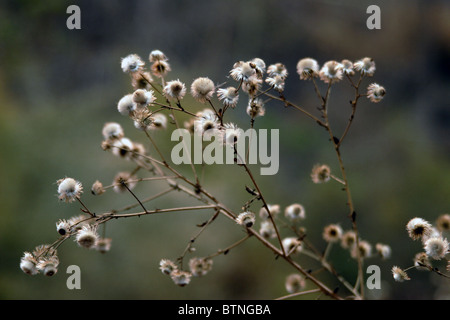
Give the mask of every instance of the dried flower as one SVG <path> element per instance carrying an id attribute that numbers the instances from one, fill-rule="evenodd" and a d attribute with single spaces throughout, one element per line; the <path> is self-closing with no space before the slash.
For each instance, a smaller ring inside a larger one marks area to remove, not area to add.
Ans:
<path id="1" fill-rule="evenodd" d="M 428 256 L 426 252 L 421 252 L 416 254 L 413 260 L 417 270 L 428 270 L 428 267 L 426 266 L 431 266 Z"/>
<path id="2" fill-rule="evenodd" d="M 179 270 L 177 269 L 178 270 L 173 270 L 170 275 L 175 284 L 181 287 L 183 287 L 190 283 L 192 275 L 191 273 L 184 271 Z"/>
<path id="3" fill-rule="evenodd" d="M 305 217 L 305 211 L 304 207 L 300 204 L 296 203 L 294 203 L 285 208 L 285 215 L 288 219 L 292 221 L 296 221 L 303 220 Z"/>
<path id="4" fill-rule="evenodd" d="M 114 141 L 111 147 L 112 149 L 112 153 L 117 156 L 128 159 L 130 156 L 130 152 L 133 148 L 133 144 L 131 140 L 128 138 L 124 137 L 122 138 Z"/>
<path id="5" fill-rule="evenodd" d="M 239 61 L 234 64 L 233 68 L 230 72 L 231 77 L 235 80 L 238 81 L 242 81 L 246 82 L 247 81 L 253 77 L 256 76 L 256 64 L 252 62 L 247 62 Z"/>
<path id="6" fill-rule="evenodd" d="M 246 111 L 249 116 L 253 119 L 259 116 L 264 116 L 265 113 L 264 102 L 262 99 L 257 98 L 255 99 L 250 99 Z"/>
<path id="7" fill-rule="evenodd" d="M 59 264 L 59 260 L 57 256 L 55 255 L 50 255 L 52 256 L 41 258 L 36 266 L 36 268 L 46 276 L 52 276 L 57 273 L 57 268 Z"/>
<path id="8" fill-rule="evenodd" d="M 245 211 L 247 212 L 240 213 L 235 221 L 239 224 L 246 227 L 246 228 L 250 228 L 254 225 L 255 221 L 255 215 L 254 213 L 250 211 Z"/>
<path id="9" fill-rule="evenodd" d="M 212 268 L 213 262 L 213 260 L 209 258 L 199 258 L 195 257 L 195 258 L 190 259 L 189 264 L 190 271 L 193 276 L 198 277 L 206 275 Z"/>
<path id="10" fill-rule="evenodd" d="M 65 220 L 60 220 L 56 223 L 56 227 L 57 231 L 59 234 L 64 236 L 65 235 L 70 231 L 70 223 Z"/>
<path id="11" fill-rule="evenodd" d="M 285 79 L 287 78 L 288 73 L 286 68 L 284 64 L 280 63 L 270 65 L 267 69 L 267 72 L 270 78 L 271 77 L 279 76 Z"/>
<path id="12" fill-rule="evenodd" d="M 110 251 L 112 239 L 110 238 L 99 238 L 96 243 L 94 249 L 100 252 L 101 253 L 105 253 L 109 251 Z"/>
<path id="13" fill-rule="evenodd" d="M 104 193 L 105 191 L 104 187 L 103 189 L 103 184 L 98 180 L 96 180 L 93 184 L 91 188 L 91 193 L 94 195 L 100 195 Z"/>
<path id="14" fill-rule="evenodd" d="M 278 75 L 274 75 L 276 76 L 266 78 L 266 83 L 270 86 L 274 88 L 276 90 L 280 92 L 283 92 L 284 90 L 285 82 L 285 78 L 282 77 Z"/>
<path id="15" fill-rule="evenodd" d="M 288 276 L 287 275 L 285 283 L 285 287 L 288 293 L 292 294 L 293 293 L 299 292 L 305 288 L 306 284 L 306 282 L 304 278 L 299 274 L 292 274 Z"/>
<path id="16" fill-rule="evenodd" d="M 103 127 L 102 132 L 104 139 L 109 140 L 111 140 L 120 139 L 124 137 L 124 132 L 121 125 L 119 123 L 113 122 L 107 122 L 109 123 L 105 123 Z"/>
<path id="17" fill-rule="evenodd" d="M 350 230 L 344 233 L 341 238 L 341 246 L 345 249 L 351 249 L 356 243 L 356 234 L 354 231 Z"/>
<path id="18" fill-rule="evenodd" d="M 157 99 L 154 95 L 154 90 L 138 89 L 133 92 L 132 97 L 133 102 L 137 105 L 137 107 L 143 108 L 154 102 Z"/>
<path id="19" fill-rule="evenodd" d="M 361 258 L 367 258 L 371 256 L 372 252 L 372 247 L 370 243 L 366 241 L 362 240 L 363 241 L 359 241 L 359 246 L 353 246 L 351 253 L 351 256 L 356 259 L 358 256 L 358 251 L 359 249 L 359 254 Z"/>
<path id="20" fill-rule="evenodd" d="M 133 176 L 128 172 L 121 172 L 117 173 L 114 179 L 113 184 L 114 185 L 113 190 L 117 193 L 122 193 L 128 191 L 128 189 L 132 190 L 135 186 L 136 184 L 135 177 Z"/>
<path id="21" fill-rule="evenodd" d="M 156 113 L 151 116 L 151 126 L 148 128 L 153 129 L 165 129 L 167 126 L 167 118 L 164 114 L 160 113 Z"/>
<path id="22" fill-rule="evenodd" d="M 243 82 L 241 86 L 242 90 L 250 96 L 253 97 L 257 94 L 262 85 L 262 79 L 260 79 L 256 77 L 250 77 L 247 81 Z"/>
<path id="23" fill-rule="evenodd" d="M 440 237 L 432 237 L 427 240 L 424 245 L 425 252 L 426 252 L 428 256 L 432 258 L 432 259 L 439 260 L 445 257 L 449 250 L 449 244 L 446 238 Z"/>
<path id="24" fill-rule="evenodd" d="M 141 89 L 150 90 L 152 87 L 150 83 L 154 80 L 153 79 L 151 75 L 147 70 L 146 72 L 132 73 L 132 83 L 131 83 L 134 90 Z"/>
<path id="25" fill-rule="evenodd" d="M 36 268 L 37 262 L 33 255 L 32 254 L 28 252 L 24 252 L 24 254 L 20 262 L 20 267 L 23 272 L 30 275 L 35 275 L 39 273 L 38 269 Z"/>
<path id="26" fill-rule="evenodd" d="M 223 128 L 221 128 L 222 140 L 223 144 L 228 145 L 232 145 L 236 144 L 241 134 L 242 130 L 238 128 L 235 124 L 231 123 L 226 123 L 228 124 L 224 124 Z"/>
<path id="27" fill-rule="evenodd" d="M 331 176 L 331 170 L 329 166 L 324 164 L 323 165 L 319 164 L 315 164 L 313 168 L 311 174 L 311 178 L 314 183 L 318 184 L 320 183 L 324 183 L 329 181 Z"/>
<path id="28" fill-rule="evenodd" d="M 70 218 L 68 221 L 68 222 L 73 230 L 77 231 L 81 230 L 83 226 L 88 225 L 87 221 L 88 217 L 88 216 L 83 214 L 81 215 L 75 216 Z"/>
<path id="29" fill-rule="evenodd" d="M 191 93 L 193 97 L 193 98 L 202 103 L 206 103 L 205 102 L 210 100 L 215 90 L 215 86 L 212 80 L 206 77 L 200 77 L 193 81 L 192 85 L 191 86 Z"/>
<path id="30" fill-rule="evenodd" d="M 282 240 L 282 245 L 287 255 L 297 253 L 302 251 L 302 244 L 300 240 L 298 238 L 294 237 L 287 237 Z"/>
<path id="31" fill-rule="evenodd" d="M 299 60 L 297 64 L 297 72 L 300 76 L 301 81 L 302 80 L 306 80 L 310 79 L 319 75 L 319 66 L 318 62 L 314 59 L 310 58 L 304 58 L 300 60 Z"/>
<path id="32" fill-rule="evenodd" d="M 343 74 L 343 68 L 342 64 L 341 64 L 336 61 L 332 60 L 325 63 L 319 73 L 320 79 L 326 83 L 333 83 L 342 80 Z"/>
<path id="33" fill-rule="evenodd" d="M 380 243 L 377 243 L 375 246 L 377 252 L 381 257 L 382 259 L 386 259 L 390 258 L 391 254 L 391 247 L 388 245 Z"/>
<path id="34" fill-rule="evenodd" d="M 229 107 L 235 108 L 237 104 L 239 98 L 238 91 L 233 87 L 230 87 L 226 88 L 222 88 L 217 90 L 217 95 L 219 99 L 219 100 L 223 100 L 223 104 L 226 106 L 231 106 Z"/>
<path id="35" fill-rule="evenodd" d="M 394 280 L 398 282 L 402 282 L 406 280 L 410 280 L 409 275 L 408 277 L 407 273 L 397 266 L 395 266 L 392 268 L 392 272 Z"/>
<path id="36" fill-rule="evenodd" d="M 325 241 L 330 242 L 336 242 L 340 240 L 343 232 L 341 227 L 339 225 L 335 224 L 330 224 L 324 228 L 323 233 L 322 235 Z"/>
<path id="37" fill-rule="evenodd" d="M 117 108 L 120 113 L 125 116 L 130 116 L 136 108 L 136 104 L 133 100 L 133 95 L 131 94 L 127 94 L 120 99 L 118 103 Z M 104 139 L 107 139 L 106 135 Z"/>
<path id="38" fill-rule="evenodd" d="M 174 99 L 178 101 L 182 99 L 185 96 L 186 92 L 186 87 L 184 83 L 183 83 L 179 80 L 174 80 L 166 83 L 164 87 L 163 92 L 164 96 L 168 99 Z"/>
<path id="39" fill-rule="evenodd" d="M 194 121 L 194 125 L 195 131 L 198 134 L 202 136 L 210 137 L 212 135 L 216 133 L 216 132 L 219 128 L 220 124 L 217 117 L 214 113 L 208 112 L 203 112 L 202 116 L 198 118 Z"/>
<path id="40" fill-rule="evenodd" d="M 175 263 L 168 259 L 162 259 L 160 262 L 160 266 L 159 268 L 163 274 L 169 275 L 174 271 L 178 270 L 178 269 Z"/>
<path id="41" fill-rule="evenodd" d="M 442 232 L 449 231 L 450 231 L 450 214 L 441 214 L 436 221 L 436 226 L 438 230 Z"/>
<path id="42" fill-rule="evenodd" d="M 71 202 L 75 201 L 78 197 L 80 197 L 83 191 L 83 188 L 81 183 L 71 178 L 65 178 L 57 181 L 59 198 L 60 200 L 64 200 L 66 202 Z"/>
<path id="43" fill-rule="evenodd" d="M 371 101 L 372 102 L 376 103 L 380 102 L 383 98 L 386 92 L 385 88 L 376 83 L 373 83 L 369 85 L 367 89 L 367 96 Z"/>
<path id="44" fill-rule="evenodd" d="M 158 60 L 153 63 L 151 67 L 152 74 L 156 76 L 161 78 L 166 76 L 169 71 L 170 73 L 171 69 L 170 64 L 167 62 L 163 60 Z"/>
<path id="45" fill-rule="evenodd" d="M 259 231 L 259 233 L 263 238 L 267 239 L 276 237 L 276 231 L 274 227 L 274 226 L 270 220 L 262 220 L 261 223 Z"/>
<path id="46" fill-rule="evenodd" d="M 277 216 L 280 212 L 280 206 L 277 204 L 268 204 L 267 206 L 272 216 L 273 217 Z M 265 207 L 262 207 L 259 212 L 259 215 L 261 219 L 268 219 L 269 217 L 269 215 Z"/>
<path id="47" fill-rule="evenodd" d="M 99 237 L 97 233 L 97 226 L 93 225 L 85 225 L 77 232 L 76 239 L 78 245 L 85 248 L 89 248 L 93 247 L 96 243 Z"/>
<path id="48" fill-rule="evenodd" d="M 342 70 L 344 74 L 346 74 L 350 76 L 353 76 L 355 74 L 353 64 L 353 62 L 349 60 L 345 59 L 341 61 L 342 66 Z"/>
<path id="49" fill-rule="evenodd" d="M 417 240 L 422 237 L 430 235 L 432 232 L 432 225 L 424 219 L 415 217 L 417 218 L 412 219 L 407 223 L 406 228 L 410 237 L 414 240 Z"/>
<path id="50" fill-rule="evenodd" d="M 374 60 L 373 59 L 369 57 L 366 57 L 354 63 L 354 69 L 364 75 L 371 76 L 373 75 L 376 69 Z"/>
<path id="51" fill-rule="evenodd" d="M 138 55 L 134 54 L 131 54 L 121 59 L 121 67 L 124 73 L 125 72 L 132 72 L 130 73 L 136 72 L 142 70 L 142 69 L 145 64 Z"/>
<path id="52" fill-rule="evenodd" d="M 253 65 L 256 72 L 257 79 L 258 78 L 262 78 L 264 73 L 266 69 L 266 65 L 264 61 L 260 58 L 255 58 L 250 61 Z"/>
<path id="53" fill-rule="evenodd" d="M 168 59 L 164 53 L 160 50 L 157 49 L 153 50 L 152 50 L 149 55 L 149 61 L 152 62 L 163 61 L 167 61 Z"/>

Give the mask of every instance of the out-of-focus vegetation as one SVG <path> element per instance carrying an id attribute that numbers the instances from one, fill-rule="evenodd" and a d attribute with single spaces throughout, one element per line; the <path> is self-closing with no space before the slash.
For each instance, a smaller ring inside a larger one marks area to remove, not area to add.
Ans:
<path id="1" fill-rule="evenodd" d="M 409 266 L 420 245 L 407 237 L 405 226 L 409 219 L 418 216 L 433 222 L 440 214 L 449 212 L 450 184 L 450 4 L 446 1 L 300 1 L 293 0 L 199 1 L 80 1 L 82 30 L 68 30 L 66 8 L 74 2 L 56 0 L 11 0 L 0 3 L 0 175 L 2 182 L 0 197 L 0 299 L 271 299 L 285 294 L 284 279 L 292 270 L 255 241 L 251 241 L 216 259 L 211 273 L 183 288 L 178 287 L 158 270 L 159 259 L 179 256 L 199 224 L 209 217 L 206 213 L 175 213 L 111 222 L 107 231 L 113 239 L 111 251 L 104 255 L 79 248 L 71 241 L 64 243 L 59 252 L 61 262 L 59 272 L 52 278 L 26 276 L 18 267 L 22 254 L 39 244 L 52 242 L 57 238 L 55 221 L 79 214 L 79 205 L 59 203 L 56 196 L 56 180 L 68 176 L 79 179 L 87 190 L 96 179 L 109 183 L 118 171 L 131 169 L 130 165 L 101 150 L 101 128 L 108 120 L 121 122 L 129 138 L 145 141 L 142 134 L 134 129 L 132 123 L 117 112 L 117 101 L 132 90 L 128 78 L 120 68 L 120 58 L 134 52 L 146 58 L 151 50 L 160 49 L 169 57 L 172 69 L 167 78 L 179 79 L 189 85 L 198 76 L 208 76 L 217 83 L 231 83 L 228 73 L 235 61 L 261 57 L 267 64 L 283 62 L 289 70 L 285 95 L 314 113 L 317 103 L 312 84 L 299 81 L 294 67 L 300 58 L 311 56 L 323 63 L 329 60 L 358 59 L 367 56 L 373 57 L 378 67 L 373 79 L 387 89 L 387 95 L 379 105 L 363 100 L 342 151 L 354 198 L 362 238 L 372 243 L 381 242 L 391 245 L 393 253 L 389 261 L 369 260 L 365 264 L 379 264 L 382 270 L 382 298 L 395 299 L 448 298 L 448 281 L 428 272 L 410 271 L 411 281 L 395 284 L 390 273 L 392 265 Z M 277 175 L 257 177 L 270 203 L 278 203 L 283 208 L 296 201 L 305 205 L 307 218 L 304 223 L 311 241 L 326 246 L 320 235 L 325 224 L 338 222 L 346 229 L 350 228 L 344 194 L 336 183 L 313 185 L 308 176 L 314 163 L 327 163 L 337 172 L 338 166 L 326 132 L 300 113 L 272 103 L 266 108 L 267 116 L 256 122 L 258 127 L 280 129 L 280 170 Z M 208 187 L 233 209 L 239 209 L 246 199 L 243 186 L 251 182 L 242 177 L 242 168 L 225 165 L 206 168 Z M 202 256 L 227 246 L 242 236 L 242 232 L 222 217 L 198 239 L 197 252 Z M 336 130 L 343 129 L 351 110 L 348 102 L 353 93 L 338 83 L 330 107 Z M 133 199 L 106 194 L 96 199 L 86 191 L 83 198 L 93 211 L 103 211 L 131 203 Z M 353 279 L 356 263 L 337 248 L 330 256 L 337 269 Z M 65 269 L 72 264 L 80 265 L 82 272 L 82 290 L 67 290 Z M 381 7 L 381 30 L 368 30 L 366 9 L 372 3 Z M 247 126 L 246 100 L 243 96 L 232 116 L 240 126 Z M 157 201 L 154 206 L 173 206 L 185 203 L 186 198 L 170 196 Z M 135 190 L 138 195 L 147 195 L 154 190 L 150 184 L 142 184 Z M 161 133 L 157 139 L 170 139 L 168 133 Z M 170 144 L 162 149 L 170 152 Z"/>

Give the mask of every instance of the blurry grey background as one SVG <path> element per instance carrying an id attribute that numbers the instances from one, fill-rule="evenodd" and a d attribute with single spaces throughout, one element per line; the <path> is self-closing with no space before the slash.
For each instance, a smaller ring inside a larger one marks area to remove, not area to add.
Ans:
<path id="1" fill-rule="evenodd" d="M 0 162 L 2 185 L 0 189 L 0 299 L 272 299 L 286 294 L 284 280 L 293 270 L 253 239 L 215 260 L 212 272 L 203 278 L 195 278 L 188 287 L 180 288 L 158 270 L 159 259 L 178 257 L 198 229 L 195 225 L 204 221 L 211 215 L 207 212 L 175 213 L 114 221 L 108 224 L 107 235 L 113 238 L 111 251 L 104 255 L 77 247 L 72 240 L 59 247 L 60 269 L 54 277 L 28 276 L 18 268 L 22 254 L 40 244 L 57 240 L 55 221 L 79 214 L 79 205 L 57 202 L 56 180 L 68 176 L 79 179 L 85 186 L 84 202 L 97 213 L 134 202 L 128 195 L 116 196 L 110 192 L 96 199 L 88 191 L 96 178 L 109 185 L 117 171 L 130 170 L 134 167 L 101 150 L 101 128 L 106 121 L 119 121 L 130 138 L 144 142 L 144 136 L 133 128 L 132 123 L 117 112 L 117 101 L 132 90 L 128 76 L 120 70 L 120 58 L 134 52 L 146 60 L 151 49 L 160 49 L 169 57 L 172 70 L 167 79 L 179 79 L 189 85 L 198 76 L 208 76 L 216 83 L 234 83 L 228 75 L 235 61 L 260 57 L 268 64 L 282 62 L 289 68 L 285 96 L 315 113 L 317 104 L 312 84 L 298 79 L 294 66 L 301 57 L 315 57 L 321 65 L 328 60 L 357 59 L 367 56 L 374 58 L 377 68 L 374 77 L 364 83 L 377 82 L 386 87 L 387 95 L 381 103 L 373 104 L 363 97 L 342 151 L 352 190 L 362 238 L 372 243 L 381 242 L 391 245 L 394 254 L 389 260 L 369 259 L 365 265 L 376 264 L 382 268 L 382 293 L 371 293 L 370 297 L 390 299 L 448 299 L 448 281 L 432 274 L 410 270 L 411 282 L 394 283 L 389 270 L 394 265 L 408 267 L 421 246 L 407 237 L 405 226 L 409 219 L 419 216 L 433 222 L 440 214 L 449 212 L 450 172 L 450 110 L 449 106 L 450 48 L 450 6 L 448 1 L 319 1 L 269 0 L 191 1 L 133 0 L 127 1 L 3 0 L 0 5 Z M 328 163 L 335 173 L 339 168 L 326 132 L 299 112 L 272 103 L 266 106 L 266 116 L 256 121 L 257 128 L 280 128 L 280 170 L 276 176 L 257 176 L 269 203 L 279 204 L 283 209 L 294 201 L 305 205 L 307 218 L 304 223 L 309 238 L 321 249 L 326 246 L 321 238 L 322 228 L 329 223 L 340 223 L 344 229 L 350 228 L 345 197 L 338 184 L 314 185 L 308 176 L 314 163 Z M 223 165 L 205 168 L 205 186 L 232 209 L 238 210 L 248 198 L 243 186 L 251 184 L 239 167 Z M 202 256 L 226 247 L 243 236 L 242 231 L 221 216 L 196 242 L 197 255 Z M 349 101 L 354 94 L 344 81 L 333 89 L 331 115 L 335 130 L 343 130 L 350 113 Z M 337 246 L 329 257 L 341 273 L 353 280 L 356 263 Z M 73 263 L 81 267 L 81 290 L 67 290 L 65 269 Z M 81 7 L 81 30 L 68 30 L 66 9 L 72 3 Z M 381 30 L 368 30 L 366 9 L 372 3 L 381 7 Z M 245 96 L 228 118 L 243 127 L 248 126 Z M 166 207 L 193 203 L 190 199 L 176 194 L 159 199 L 153 206 Z M 143 197 L 163 189 L 161 185 L 147 183 L 136 187 L 136 193 Z M 170 153 L 169 131 L 156 134 L 165 151 Z M 310 260 L 306 257 L 299 260 L 308 268 Z M 204 109 L 197 104 L 192 111 Z"/>

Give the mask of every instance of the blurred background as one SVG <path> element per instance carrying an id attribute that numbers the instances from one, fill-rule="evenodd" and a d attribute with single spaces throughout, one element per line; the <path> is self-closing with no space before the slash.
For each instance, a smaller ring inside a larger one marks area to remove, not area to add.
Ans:
<path id="1" fill-rule="evenodd" d="M 25 275 L 18 266 L 24 252 L 57 239 L 55 222 L 80 214 L 79 205 L 59 202 L 56 195 L 58 179 L 69 176 L 82 182 L 86 191 L 82 199 L 93 212 L 102 212 L 134 203 L 129 194 L 117 195 L 111 192 L 95 198 L 89 191 L 91 184 L 98 179 L 108 185 L 118 171 L 132 170 L 134 166 L 100 149 L 103 123 L 119 121 L 130 139 L 146 143 L 145 136 L 134 128 L 131 121 L 117 112 L 117 101 L 132 90 L 128 76 L 120 69 L 120 58 L 135 52 L 146 61 L 151 50 L 160 49 L 167 55 L 172 69 L 166 80 L 181 79 L 188 87 L 198 76 L 208 76 L 216 83 L 236 84 L 228 75 L 235 61 L 260 57 L 268 64 L 283 62 L 288 69 L 285 96 L 316 113 L 317 101 L 311 82 L 300 81 L 295 68 L 299 58 L 314 57 L 321 64 L 329 60 L 358 59 L 368 56 L 375 60 L 377 69 L 373 78 L 365 80 L 365 85 L 376 82 L 384 86 L 388 92 L 382 103 L 374 104 L 362 97 L 352 128 L 341 149 L 353 194 L 361 237 L 373 244 L 380 242 L 391 245 L 392 257 L 385 261 L 375 257 L 365 261 L 365 265 L 375 264 L 381 267 L 382 290 L 368 290 L 368 297 L 375 299 L 446 299 L 450 297 L 448 280 L 427 272 L 410 270 L 411 281 L 395 284 L 390 273 L 392 266 L 409 267 L 415 254 L 421 250 L 420 244 L 408 238 L 404 225 L 413 217 L 421 217 L 434 223 L 439 215 L 449 212 L 450 180 L 450 6 L 448 1 L 330 1 L 264 0 L 130 1 L 3 0 L 0 4 L 0 160 L 0 299 L 272 299 L 287 294 L 283 280 L 294 270 L 253 239 L 215 259 L 213 270 L 205 277 L 193 279 L 190 285 L 180 288 L 158 270 L 161 258 L 176 259 L 211 212 L 179 212 L 109 222 L 106 235 L 113 239 L 111 250 L 106 254 L 80 248 L 72 241 L 66 241 L 58 250 L 61 263 L 57 274 L 51 278 Z M 280 171 L 274 176 L 255 175 L 268 202 L 284 208 L 295 201 L 304 205 L 307 217 L 303 224 L 311 241 L 322 251 L 326 246 L 321 236 L 323 227 L 330 223 L 339 223 L 345 230 L 351 227 L 347 214 L 346 196 L 335 181 L 319 186 L 310 181 L 311 168 L 317 163 L 327 163 L 336 174 L 340 170 L 326 132 L 302 114 L 273 102 L 266 106 L 266 116 L 256 120 L 256 128 L 280 128 Z M 205 166 L 204 186 L 236 212 L 249 198 L 243 187 L 252 184 L 241 168 L 230 165 Z M 243 232 L 224 217 L 219 217 L 196 241 L 196 256 L 204 256 L 226 247 L 244 236 Z M 351 112 L 349 102 L 354 93 L 345 81 L 333 87 L 330 109 L 333 128 L 341 133 Z M 335 245 L 329 257 L 336 269 L 353 282 L 357 263 L 342 249 Z M 192 200 L 181 194 L 170 194 L 148 205 L 148 209 L 195 204 Z M 245 98 L 242 94 L 238 106 L 226 116 L 244 129 L 249 125 Z M 81 8 L 81 30 L 66 29 L 67 7 L 75 3 Z M 66 268 L 73 263 L 81 267 L 81 290 L 68 290 Z M 381 8 L 381 30 L 368 30 L 366 7 L 375 3 Z M 140 198 L 163 191 L 164 183 L 142 183 L 134 190 Z M 171 151 L 170 128 L 165 132 L 156 132 L 155 137 L 167 155 Z M 316 268 L 308 257 L 298 257 L 305 268 Z M 205 107 L 186 99 L 193 113 Z M 322 277 L 332 288 L 338 284 L 324 273 Z M 446 265 L 442 262 L 435 265 L 444 271 Z M 179 169 L 189 175 L 189 167 Z"/>

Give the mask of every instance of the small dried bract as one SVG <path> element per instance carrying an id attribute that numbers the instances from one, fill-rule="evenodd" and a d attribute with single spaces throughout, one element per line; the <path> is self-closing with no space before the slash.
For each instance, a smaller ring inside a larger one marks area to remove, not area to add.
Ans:
<path id="1" fill-rule="evenodd" d="M 383 98 L 385 96 L 386 92 L 385 88 L 376 83 L 373 83 L 369 85 L 367 89 L 367 96 L 371 101 L 372 102 L 376 103 L 380 102 Z"/>
<path id="2" fill-rule="evenodd" d="M 304 207 L 300 204 L 296 203 L 294 203 L 285 208 L 285 217 L 291 221 L 294 222 L 299 221 L 305 219 L 305 211 Z"/>
<path id="3" fill-rule="evenodd" d="M 189 264 L 190 271 L 193 276 L 198 277 L 206 275 L 212 268 L 213 264 L 213 260 L 209 258 L 200 258 L 197 257 L 190 259 Z"/>
<path id="4" fill-rule="evenodd" d="M 397 266 L 395 266 L 392 268 L 392 272 L 394 280 L 398 282 L 402 282 L 406 280 L 410 280 L 409 275 L 408 277 L 407 273 Z"/>
<path id="5" fill-rule="evenodd" d="M 97 226 L 93 225 L 85 225 L 77 232 L 76 237 L 76 241 L 80 247 L 89 248 L 94 247 L 99 237 L 97 233 Z"/>
<path id="6" fill-rule="evenodd" d="M 314 59 L 310 58 L 304 58 L 300 60 L 299 60 L 296 67 L 301 80 L 306 80 L 311 79 L 315 77 L 318 77 L 319 73 L 319 66 L 318 62 Z"/>
<path id="7" fill-rule="evenodd" d="M 72 202 L 79 198 L 83 192 L 83 188 L 81 183 L 72 178 L 65 178 L 57 181 L 59 198 L 60 200 L 64 200 L 66 202 Z"/>
<path id="8" fill-rule="evenodd" d="M 150 90 L 152 88 L 151 83 L 153 79 L 151 75 L 147 70 L 146 72 L 132 73 L 132 83 L 131 81 L 132 86 L 135 90 L 140 89 Z"/>
<path id="9" fill-rule="evenodd" d="M 159 268 L 163 274 L 168 275 L 177 270 L 178 270 L 178 268 L 175 263 L 168 259 L 162 259 L 159 264 L 160 266 Z"/>
<path id="10" fill-rule="evenodd" d="M 241 86 L 242 90 L 250 96 L 253 97 L 257 95 L 262 85 L 262 79 L 260 79 L 256 77 L 251 77 L 245 82 L 243 82 Z"/>
<path id="11" fill-rule="evenodd" d="M 131 151 L 134 147 L 133 142 L 128 138 L 124 137 L 118 140 L 114 140 L 111 146 L 112 153 L 117 156 L 122 158 L 129 159 L 131 158 Z"/>
<path id="12" fill-rule="evenodd" d="M 305 288 L 306 284 L 306 282 L 304 278 L 299 274 L 292 274 L 288 276 L 287 275 L 285 282 L 285 287 L 288 293 L 292 294 L 293 293 L 299 292 Z"/>
<path id="13" fill-rule="evenodd" d="M 423 237 L 425 237 L 429 236 L 432 232 L 433 231 L 432 226 L 429 222 L 421 218 L 416 217 L 412 219 L 407 223 L 406 228 L 410 237 L 414 240 L 417 240 Z"/>
<path id="14" fill-rule="evenodd" d="M 245 211 L 247 212 L 240 213 L 235 221 L 239 224 L 247 228 L 251 228 L 254 225 L 255 221 L 255 215 L 254 213 L 250 211 Z"/>

